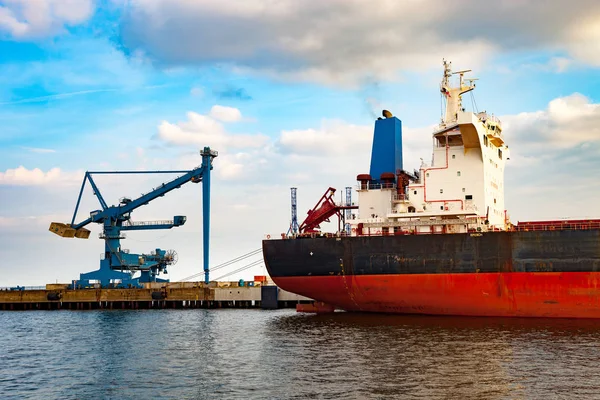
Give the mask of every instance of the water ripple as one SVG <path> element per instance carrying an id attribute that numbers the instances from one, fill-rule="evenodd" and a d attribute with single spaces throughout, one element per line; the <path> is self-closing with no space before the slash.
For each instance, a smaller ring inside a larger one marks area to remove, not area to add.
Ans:
<path id="1" fill-rule="evenodd" d="M 146 399 L 386 399 L 401 398 L 424 399 L 473 399 L 556 398 L 581 399 L 600 398 L 600 325 L 595 321 L 394 316 L 338 313 L 319 316 L 298 314 L 289 310 L 266 311 L 252 310 L 157 310 L 145 311 L 123 310 L 61 311 L 0 312 L 0 355 L 1 359 L 0 390 L 2 399 Z"/>

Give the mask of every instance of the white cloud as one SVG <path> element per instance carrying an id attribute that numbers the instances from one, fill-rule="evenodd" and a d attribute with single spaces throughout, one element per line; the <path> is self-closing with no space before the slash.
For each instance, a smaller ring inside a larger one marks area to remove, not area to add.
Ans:
<path id="1" fill-rule="evenodd" d="M 503 123 L 505 137 L 511 152 L 511 159 L 507 162 L 505 190 L 508 210 L 515 220 L 522 220 L 588 217 L 595 212 L 595 204 L 600 197 L 596 177 L 600 164 L 600 104 L 592 102 L 581 94 L 575 93 L 568 96 L 555 99 L 549 102 L 547 108 L 542 110 L 500 117 Z"/>
<path id="2" fill-rule="evenodd" d="M 220 162 L 219 168 L 217 172 L 222 178 L 226 180 L 237 179 L 241 177 L 244 171 L 244 165 L 240 163 L 230 162 L 219 160 Z"/>
<path id="3" fill-rule="evenodd" d="M 329 121 L 325 120 L 319 129 L 289 130 L 283 130 L 278 141 L 278 146 L 282 152 L 297 155 L 306 155 L 319 157 L 336 154 L 343 154 L 354 153 L 360 149 L 366 149 L 370 152 L 370 146 L 372 138 L 373 128 L 368 126 L 361 126 L 349 124 L 342 121 Z"/>
<path id="4" fill-rule="evenodd" d="M 576 23 L 574 23 L 568 33 L 568 48 L 573 56 L 582 61 L 595 66 L 600 66 L 600 19 L 598 13 L 598 3 L 595 3 L 593 8 L 581 7 L 580 9 L 582 14 Z"/>
<path id="5" fill-rule="evenodd" d="M 250 0 L 234 3 L 204 0 L 131 0 L 125 13 L 122 24 L 122 41 L 129 50 L 142 49 L 151 59 L 167 65 L 208 64 L 228 64 L 237 69 L 261 73 L 283 79 L 323 82 L 333 84 L 354 84 L 365 78 L 395 79 L 399 70 L 416 70 L 438 64 L 443 56 L 463 65 L 475 67 L 489 59 L 495 54 L 536 50 L 569 56 L 555 57 L 554 68 L 560 72 L 567 67 L 571 58 L 596 66 L 600 65 L 600 3 L 594 0 L 581 0 L 576 6 L 561 0 L 546 1 L 542 6 L 538 1 L 530 0 L 491 3 L 474 0 L 460 0 L 456 2 L 440 2 L 436 0 L 370 2 L 366 0 L 331 0 L 324 2 L 299 2 L 292 0 L 273 2 Z"/>
<path id="6" fill-rule="evenodd" d="M 93 0 L 4 0 L 2 5 L 0 5 L 0 31 L 4 31 L 16 38 L 36 38 L 45 36 L 58 34 L 64 30 L 66 26 L 71 26 L 83 23 L 90 18 L 93 12 Z"/>
<path id="7" fill-rule="evenodd" d="M 223 125 L 219 120 L 224 121 L 233 122 L 241 119 L 241 112 L 237 109 L 229 107 L 218 106 L 214 106 L 208 115 L 203 115 L 193 112 L 187 112 L 187 121 L 175 123 L 164 121 L 159 125 L 157 137 L 169 144 L 181 146 L 188 146 L 193 145 L 201 147 L 207 146 L 220 151 L 231 148 L 256 148 L 264 145 L 267 140 L 266 136 L 259 134 L 231 134 L 226 131 Z"/>
<path id="8" fill-rule="evenodd" d="M 533 112 L 522 113 L 512 116 L 507 116 L 502 118 L 507 135 L 527 150 L 534 150 L 530 147 L 543 145 L 546 149 L 569 148 L 588 142 L 600 142 L 600 104 L 590 102 L 588 98 L 578 93 L 555 99 L 549 102 L 547 109 Z"/>
<path id="9" fill-rule="evenodd" d="M 210 111 L 209 116 L 219 121 L 226 122 L 237 122 L 242 119 L 242 115 L 239 109 L 231 107 L 224 106 L 218 105 L 214 105 Z"/>
<path id="10" fill-rule="evenodd" d="M 83 172 L 64 172 L 59 168 L 55 167 L 45 172 L 38 168 L 35 168 L 30 170 L 20 165 L 17 169 L 8 169 L 4 172 L 0 172 L 0 185 L 15 185 L 20 186 L 56 184 L 63 184 L 67 185 L 80 182 L 83 176 Z"/>
<path id="11" fill-rule="evenodd" d="M 242 151 L 236 152 L 232 150 L 228 151 L 224 151 L 220 148 L 213 148 L 220 152 L 218 156 L 213 162 L 215 168 L 212 172 L 219 180 L 230 181 L 236 181 L 241 182 L 245 179 L 250 178 L 250 172 L 255 170 L 254 163 L 250 162 L 251 154 L 257 154 L 260 150 L 249 146 Z M 200 159 L 198 153 L 194 152 L 180 156 L 176 168 L 181 169 L 188 169 L 196 167 L 200 164 Z"/>

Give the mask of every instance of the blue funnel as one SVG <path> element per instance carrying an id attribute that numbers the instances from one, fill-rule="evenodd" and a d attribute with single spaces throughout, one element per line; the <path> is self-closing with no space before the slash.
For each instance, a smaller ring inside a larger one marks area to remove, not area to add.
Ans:
<path id="1" fill-rule="evenodd" d="M 396 174 L 403 169 L 402 156 L 402 125 L 400 120 L 394 116 L 389 118 L 375 120 L 374 135 L 370 168 L 370 174 L 373 182 L 381 183 L 380 179 L 381 173 L 391 173 Z"/>

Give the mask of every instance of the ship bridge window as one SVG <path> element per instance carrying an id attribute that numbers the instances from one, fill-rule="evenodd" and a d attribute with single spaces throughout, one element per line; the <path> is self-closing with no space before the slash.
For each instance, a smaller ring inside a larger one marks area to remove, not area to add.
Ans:
<path id="1" fill-rule="evenodd" d="M 483 139 L 484 139 L 483 141 L 485 146 L 487 147 L 488 145 L 488 140 L 487 136 L 484 135 Z"/>
<path id="2" fill-rule="evenodd" d="M 498 155 L 499 159 L 502 159 L 502 150 L 500 149 L 498 149 Z"/>
<path id="3" fill-rule="evenodd" d="M 473 198 L 473 196 L 471 195 L 465 195 L 465 200 L 472 200 Z"/>
<path id="4" fill-rule="evenodd" d="M 436 136 L 436 143 L 437 147 L 445 147 L 446 143 L 446 137 L 444 136 Z"/>
<path id="5" fill-rule="evenodd" d="M 448 146 L 462 146 L 463 144 L 462 136 L 460 135 L 451 135 L 453 136 L 448 136 Z"/>

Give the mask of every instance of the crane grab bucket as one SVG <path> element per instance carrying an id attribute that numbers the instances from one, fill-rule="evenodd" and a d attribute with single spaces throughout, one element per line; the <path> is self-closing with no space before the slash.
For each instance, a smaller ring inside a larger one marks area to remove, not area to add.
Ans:
<path id="1" fill-rule="evenodd" d="M 82 239 L 88 239 L 90 235 L 90 230 L 83 228 L 76 229 L 72 228 L 70 224 L 66 224 L 57 222 L 52 222 L 50 225 L 49 230 L 59 236 L 67 238 L 72 238 L 74 237 Z"/>

